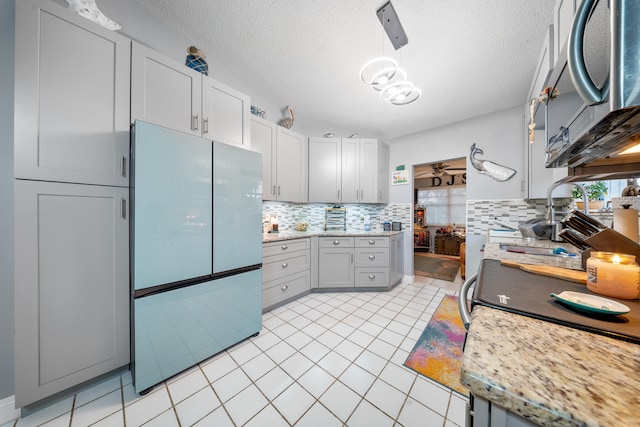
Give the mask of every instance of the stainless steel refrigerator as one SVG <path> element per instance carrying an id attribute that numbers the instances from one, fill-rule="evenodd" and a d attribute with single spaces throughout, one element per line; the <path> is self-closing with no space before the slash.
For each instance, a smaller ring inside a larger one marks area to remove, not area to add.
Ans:
<path id="1" fill-rule="evenodd" d="M 132 370 L 135 392 L 144 394 L 154 385 L 259 332 L 261 328 L 262 236 L 261 211 L 262 175 L 260 154 L 236 147 L 204 139 L 140 121 L 135 122 L 132 141 L 132 219 L 131 223 L 132 309 Z"/>

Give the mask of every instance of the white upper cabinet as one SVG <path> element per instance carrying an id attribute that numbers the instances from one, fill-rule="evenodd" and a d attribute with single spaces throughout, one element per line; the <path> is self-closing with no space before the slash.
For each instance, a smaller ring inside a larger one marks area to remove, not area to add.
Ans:
<path id="1" fill-rule="evenodd" d="M 182 64 L 178 63 L 143 45 L 133 42 L 132 47 L 131 72 L 131 123 L 138 119 L 180 131 L 201 136 L 201 92 L 202 74 Z"/>
<path id="2" fill-rule="evenodd" d="M 340 138 L 309 138 L 309 202 L 324 202 L 333 203 L 342 201 L 342 188 L 341 177 L 342 165 L 341 161 L 342 141 Z"/>
<path id="3" fill-rule="evenodd" d="M 17 54 L 15 80 L 15 178 L 128 187 L 129 183 L 128 169 L 129 151 L 130 40 L 85 19 L 50 1 L 17 1 L 16 6 L 16 50 Z"/>
<path id="4" fill-rule="evenodd" d="M 582 0 L 556 0 L 553 13 L 554 20 L 553 24 L 555 33 L 553 55 L 553 63 L 556 64 L 561 52 L 565 49 L 575 13 Z"/>
<path id="5" fill-rule="evenodd" d="M 263 191 L 262 200 L 276 200 L 276 152 L 276 125 L 263 119 L 251 117 L 251 150 L 258 152 L 262 154 Z"/>
<path id="6" fill-rule="evenodd" d="M 306 137 L 283 127 L 277 125 L 276 139 L 277 137 L 276 162 L 276 194 L 277 200 L 304 203 L 308 202 L 308 141 Z"/>
<path id="7" fill-rule="evenodd" d="M 376 139 L 364 138 L 359 139 L 345 138 L 310 138 L 309 147 L 309 202 L 345 203 L 388 203 L 387 177 L 388 173 L 388 145 Z"/>
<path id="8" fill-rule="evenodd" d="M 202 80 L 202 133 L 204 137 L 220 142 L 245 148 L 249 148 L 250 144 L 250 97 L 215 80 L 203 75 Z"/>
<path id="9" fill-rule="evenodd" d="M 257 117 L 251 117 L 251 150 L 262 154 L 263 179 L 263 200 L 283 201 L 304 203 L 308 202 L 308 169 L 307 165 L 308 151 L 308 142 L 306 137 Z"/>
<path id="10" fill-rule="evenodd" d="M 138 119 L 176 130 L 232 145 L 249 148 L 250 138 L 250 98 L 246 95 L 138 43 L 133 42 L 131 72 L 131 123 Z"/>

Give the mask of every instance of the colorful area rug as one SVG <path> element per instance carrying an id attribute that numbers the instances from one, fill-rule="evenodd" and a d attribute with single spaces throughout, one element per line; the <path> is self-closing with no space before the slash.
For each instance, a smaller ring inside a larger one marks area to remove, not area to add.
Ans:
<path id="1" fill-rule="evenodd" d="M 414 274 L 421 276 L 439 279 L 449 281 L 454 281 L 460 267 L 460 262 L 459 258 L 442 256 L 437 256 L 430 254 L 414 254 Z"/>
<path id="2" fill-rule="evenodd" d="M 466 333 L 458 310 L 457 297 L 447 295 L 442 301 L 405 362 L 404 365 L 413 370 L 463 395 L 468 396 L 468 391 L 460 382 L 460 372 L 462 363 L 464 338 Z"/>

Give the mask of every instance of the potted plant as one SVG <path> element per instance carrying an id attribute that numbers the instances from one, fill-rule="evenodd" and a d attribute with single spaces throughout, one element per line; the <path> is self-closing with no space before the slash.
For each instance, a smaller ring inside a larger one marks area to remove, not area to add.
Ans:
<path id="1" fill-rule="evenodd" d="M 601 181 L 598 181 L 584 186 L 589 200 L 589 210 L 599 210 L 603 208 L 604 202 L 604 197 L 607 193 L 608 188 L 605 182 Z M 571 194 L 576 204 L 577 209 L 583 210 L 582 194 L 577 187 L 574 187 Z"/>

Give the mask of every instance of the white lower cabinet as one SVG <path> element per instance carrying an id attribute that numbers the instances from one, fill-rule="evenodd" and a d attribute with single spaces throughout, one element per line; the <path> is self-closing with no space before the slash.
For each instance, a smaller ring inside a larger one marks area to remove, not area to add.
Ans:
<path id="1" fill-rule="evenodd" d="M 15 407 L 22 407 L 129 364 L 129 249 L 128 188 L 21 180 L 15 180 L 15 306 L 20 308 L 15 313 L 15 362 Z"/>
<path id="2" fill-rule="evenodd" d="M 319 288 L 388 288 L 399 282 L 402 277 L 402 233 L 388 237 L 319 237 Z"/>
<path id="3" fill-rule="evenodd" d="M 267 243 L 263 243 L 263 297 L 262 304 L 263 310 L 268 310 L 276 305 L 291 299 L 311 289 L 311 243 L 309 238 L 297 239 Z"/>
<path id="4" fill-rule="evenodd" d="M 354 237 L 321 237 L 318 239 L 319 265 L 319 288 L 333 288 L 354 287 Z"/>
<path id="5" fill-rule="evenodd" d="M 505 408 L 483 398 L 472 395 L 471 398 L 472 405 L 467 404 L 467 416 L 466 427 L 535 427 L 537 424 L 516 414 Z"/>

